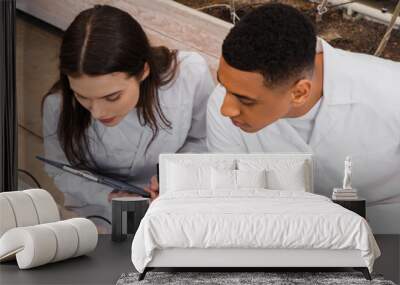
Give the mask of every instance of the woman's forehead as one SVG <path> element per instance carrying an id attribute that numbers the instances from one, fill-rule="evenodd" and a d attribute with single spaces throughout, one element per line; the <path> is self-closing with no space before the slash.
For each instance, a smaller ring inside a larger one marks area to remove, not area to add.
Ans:
<path id="1" fill-rule="evenodd" d="M 100 98 L 122 90 L 127 88 L 131 82 L 132 78 L 129 78 L 125 73 L 121 72 L 117 72 L 108 74 L 93 76 L 83 75 L 76 77 L 68 76 L 69 81 L 71 89 L 76 93 L 84 97 L 91 98 Z"/>

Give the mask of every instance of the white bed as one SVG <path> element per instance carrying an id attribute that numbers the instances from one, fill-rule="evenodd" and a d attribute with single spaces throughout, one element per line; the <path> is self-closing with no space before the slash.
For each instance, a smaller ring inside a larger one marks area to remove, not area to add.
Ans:
<path id="1" fill-rule="evenodd" d="M 150 206 L 138 229 L 132 244 L 132 260 L 135 267 L 141 274 L 140 279 L 144 278 L 145 272 L 156 267 L 227 267 L 354 267 L 362 270 L 366 278 L 370 278 L 374 260 L 381 254 L 366 220 L 358 215 L 332 202 L 327 198 L 313 193 L 313 176 L 312 157 L 308 154 L 162 154 L 160 158 L 160 196 Z"/>

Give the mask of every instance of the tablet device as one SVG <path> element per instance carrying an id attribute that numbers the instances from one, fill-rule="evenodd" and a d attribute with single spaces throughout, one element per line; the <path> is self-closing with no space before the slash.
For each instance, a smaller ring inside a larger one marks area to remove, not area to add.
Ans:
<path id="1" fill-rule="evenodd" d="M 149 193 L 145 192 L 143 189 L 125 182 L 109 177 L 85 170 L 79 169 L 75 167 L 59 162 L 51 160 L 45 158 L 40 156 L 35 157 L 43 162 L 65 171 L 70 173 L 104 185 L 111 187 L 116 190 L 126 191 L 134 193 L 146 198 L 150 197 Z"/>

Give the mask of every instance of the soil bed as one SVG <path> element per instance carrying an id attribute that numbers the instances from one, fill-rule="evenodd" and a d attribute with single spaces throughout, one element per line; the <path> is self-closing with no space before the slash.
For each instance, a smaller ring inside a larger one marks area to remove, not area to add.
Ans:
<path id="1" fill-rule="evenodd" d="M 238 0 L 235 3 L 236 14 L 240 17 L 263 3 L 274 2 L 289 4 L 299 9 L 303 12 L 307 14 L 316 25 L 318 34 L 333 46 L 343 49 L 362 53 L 373 54 L 377 48 L 386 30 L 386 25 L 370 21 L 356 16 L 349 18 L 343 16 L 344 11 L 338 7 L 330 9 L 322 17 L 322 21 L 316 22 L 316 8 L 318 4 L 303 0 L 288 0 L 274 1 L 266 0 L 262 1 Z M 381 56 L 384 58 L 400 61 L 400 30 L 393 30 L 389 41 Z M 180 3 L 196 9 L 215 4 L 229 4 L 231 1 L 223 0 L 175 0 Z M 226 21 L 232 22 L 229 8 L 225 7 L 210 7 L 201 11 Z M 392 10 L 397 0 L 387 0 L 387 6 Z"/>

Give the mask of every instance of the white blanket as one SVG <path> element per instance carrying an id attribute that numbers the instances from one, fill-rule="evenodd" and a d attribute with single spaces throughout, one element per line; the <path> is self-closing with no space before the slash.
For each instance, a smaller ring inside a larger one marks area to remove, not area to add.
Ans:
<path id="1" fill-rule="evenodd" d="M 366 265 L 372 273 L 373 262 L 380 255 L 380 251 L 372 234 L 370 227 L 364 218 L 334 203 L 326 197 L 310 193 L 294 191 L 280 191 L 249 189 L 244 191 L 220 192 L 218 197 L 214 193 L 198 195 L 198 191 L 188 191 L 164 194 L 154 201 L 149 208 L 139 227 L 132 244 L 132 261 L 136 269 L 141 273 L 152 258 L 155 249 L 176 248 L 247 248 L 332 249 L 359 249 Z"/>

